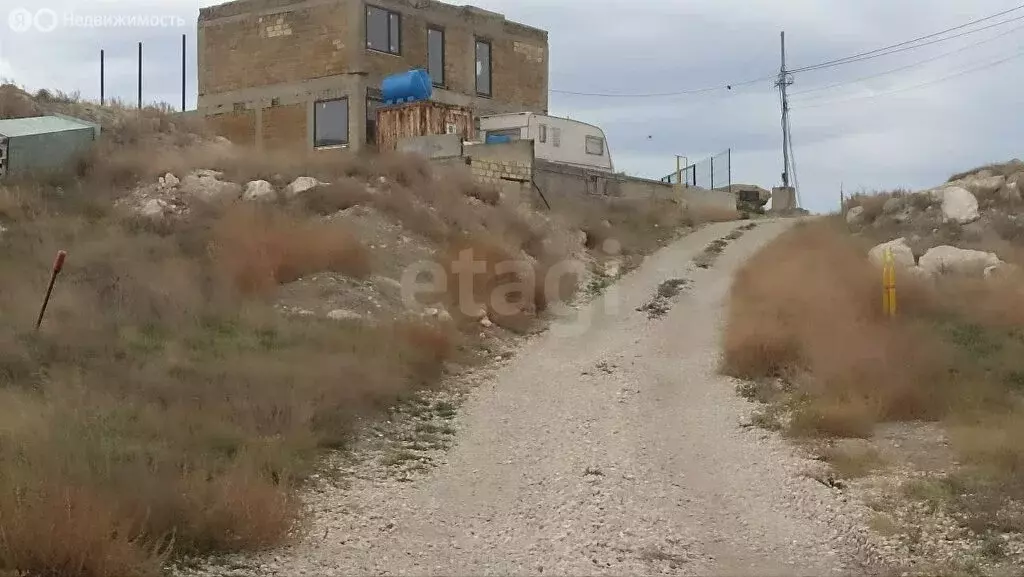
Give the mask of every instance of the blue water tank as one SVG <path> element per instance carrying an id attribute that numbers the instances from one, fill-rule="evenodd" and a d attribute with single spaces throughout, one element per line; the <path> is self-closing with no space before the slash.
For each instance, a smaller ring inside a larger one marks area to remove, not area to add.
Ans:
<path id="1" fill-rule="evenodd" d="M 381 85 L 382 97 L 386 104 L 395 104 L 399 103 L 430 100 L 432 93 L 432 81 L 426 70 L 420 69 L 415 69 L 404 73 L 397 74 L 384 78 Z"/>

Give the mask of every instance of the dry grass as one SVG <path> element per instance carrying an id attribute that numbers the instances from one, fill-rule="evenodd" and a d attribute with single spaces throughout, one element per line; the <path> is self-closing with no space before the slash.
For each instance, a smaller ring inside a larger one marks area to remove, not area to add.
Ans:
<path id="1" fill-rule="evenodd" d="M 878 451 L 874 448 L 856 445 L 845 445 L 841 446 L 832 446 L 825 449 L 822 456 L 832 467 L 838 477 L 845 479 L 853 479 L 868 475 L 884 466 L 884 461 Z"/>
<path id="2" fill-rule="evenodd" d="M 295 281 L 310 273 L 331 271 L 358 278 L 364 277 L 370 273 L 370 261 L 368 253 L 350 233 L 336 224 L 308 220 L 256 205 L 244 205 L 232 209 L 223 217 L 213 223 L 215 257 L 221 268 L 241 291 L 268 294 L 279 285 Z"/>
<path id="3" fill-rule="evenodd" d="M 324 449 L 346 446 L 356 418 L 375 414 L 412 389 L 436 384 L 446 362 L 473 344 L 450 324 L 410 322 L 364 324 L 282 316 L 273 306 L 276 286 L 319 271 L 334 271 L 357 278 L 370 274 L 373 263 L 359 241 L 338 224 L 315 219 L 359 204 L 372 206 L 438 249 L 441 266 L 450 271 L 456 253 L 467 247 L 487 268 L 470 284 L 469 298 L 482 303 L 497 324 L 516 330 L 530 330 L 538 313 L 575 292 L 577 283 L 571 274 L 550 294 L 540 282 L 520 282 L 520 290 L 508 290 L 507 282 L 540 279 L 577 249 L 564 223 L 602 223 L 627 255 L 639 257 L 663 245 L 699 219 L 676 204 L 590 200 L 550 219 L 503 203 L 497 191 L 476 185 L 463 169 L 439 170 L 412 156 L 357 157 L 349 154 L 260 154 L 211 143 L 204 127 L 158 106 L 135 112 L 118 105 L 102 108 L 61 93 L 28 96 L 12 87 L 0 86 L 0 117 L 60 112 L 100 121 L 106 135 L 92 154 L 67 173 L 0 187 L 0 221 L 6 228 L 0 258 L 0 570 L 36 575 L 156 575 L 170 556 L 263 549 L 287 541 L 299 527 L 295 492 Z M 220 169 L 229 181 L 268 180 L 279 188 L 301 175 L 333 183 L 298 199 L 269 206 L 194 207 L 189 222 L 153 224 L 119 217 L 110 200 L 169 171 L 181 176 L 195 168 Z M 31 330 L 53 256 L 59 248 L 71 253 L 40 332 Z M 444 293 L 458 322 L 461 295 Z M 499 263 L 514 263 L 516 271 L 498 270 Z"/>
<path id="4" fill-rule="evenodd" d="M 1024 170 L 1024 163 L 1016 159 L 1003 163 L 994 163 L 952 175 L 946 182 L 953 182 L 959 180 L 986 170 L 994 175 L 1001 176 L 1009 176 L 1013 174 Z"/>
<path id="5" fill-rule="evenodd" d="M 167 555 L 256 549 L 280 543 L 295 525 L 297 508 L 291 494 L 315 463 L 318 448 L 344 445 L 355 416 L 380 409 L 405 391 L 435 382 L 458 337 L 446 326 L 408 324 L 375 326 L 284 318 L 271 308 L 274 285 L 317 270 L 335 270 L 358 276 L 369 271 L 364 251 L 344 230 L 311 224 L 276 208 L 242 207 L 187 226 L 152 230 L 105 213 L 82 214 L 78 198 L 36 198 L 29 189 L 7 189 L 5 242 L 0 249 L 0 422 L 0 569 L 52 575 L 154 575 Z M 40 334 L 31 328 L 53 255 L 59 247 L 71 253 Z M 96 184 L 85 180 L 83 191 Z"/>
<path id="6" fill-rule="evenodd" d="M 975 280 L 943 281 L 934 286 L 919 285 L 903 275 L 898 288 L 900 311 L 896 320 L 881 316 L 879 272 L 866 261 L 867 244 L 846 235 L 841 223 L 829 219 L 795 227 L 757 254 L 739 273 L 732 289 L 725 343 L 725 372 L 744 379 L 785 378 L 793 390 L 771 400 L 790 415 L 784 430 L 799 437 L 870 437 L 876 423 L 887 421 L 942 420 L 954 428 L 955 444 L 970 467 L 961 482 L 975 487 L 974 495 L 987 495 L 990 501 L 1024 497 L 1024 457 L 1018 442 L 1024 415 L 1024 316 L 1019 305 L 1023 296 L 1019 277 L 1001 282 Z M 986 522 L 992 522 L 999 507 L 992 507 Z"/>

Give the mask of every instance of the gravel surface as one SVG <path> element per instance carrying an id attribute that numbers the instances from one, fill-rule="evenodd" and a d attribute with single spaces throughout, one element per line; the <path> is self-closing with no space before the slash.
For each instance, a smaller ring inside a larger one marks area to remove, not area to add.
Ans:
<path id="1" fill-rule="evenodd" d="M 427 457 L 371 443 L 351 460 L 336 457 L 332 465 L 341 475 L 312 489 L 307 497 L 311 517 L 309 534 L 293 547 L 254 558 L 228 560 L 228 564 L 201 573 L 227 575 L 660 575 L 861 575 L 878 572 L 864 525 L 870 511 L 805 474 L 815 464 L 775 435 L 742 425 L 755 407 L 737 396 L 733 380 L 717 375 L 722 304 L 737 266 L 792 222 L 768 220 L 731 243 L 710 269 L 698 269 L 691 261 L 710 242 L 738 229 L 738 223 L 713 224 L 657 253 L 603 295 L 531 340 L 513 357 L 507 357 L 490 374 L 481 372 L 471 393 L 451 393 L 458 401 L 421 400 L 422 411 L 412 410 L 413 430 L 450 430 L 455 435 Z M 687 279 L 688 286 L 660 319 L 636 311 L 668 279 Z M 438 414 L 451 426 L 423 425 Z M 462 404 L 456 416 L 448 407 Z"/>

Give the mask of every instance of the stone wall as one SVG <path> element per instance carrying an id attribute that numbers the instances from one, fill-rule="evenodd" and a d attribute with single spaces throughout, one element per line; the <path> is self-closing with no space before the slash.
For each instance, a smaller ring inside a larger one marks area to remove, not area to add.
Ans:
<path id="1" fill-rule="evenodd" d="M 521 140 L 508 143 L 468 145 L 464 147 L 463 154 L 475 178 L 482 182 L 497 185 L 503 185 L 509 182 L 529 183 L 533 180 L 534 164 L 534 157 L 533 140 Z"/>

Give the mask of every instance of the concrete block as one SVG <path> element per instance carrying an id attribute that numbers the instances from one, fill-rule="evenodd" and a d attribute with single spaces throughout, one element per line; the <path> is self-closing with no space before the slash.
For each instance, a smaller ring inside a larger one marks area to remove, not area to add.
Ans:
<path id="1" fill-rule="evenodd" d="M 403 139 L 398 142 L 398 150 L 402 152 L 419 154 L 431 159 L 451 158 L 461 156 L 463 151 L 461 137 L 455 133 L 450 135 L 429 135 Z"/>

